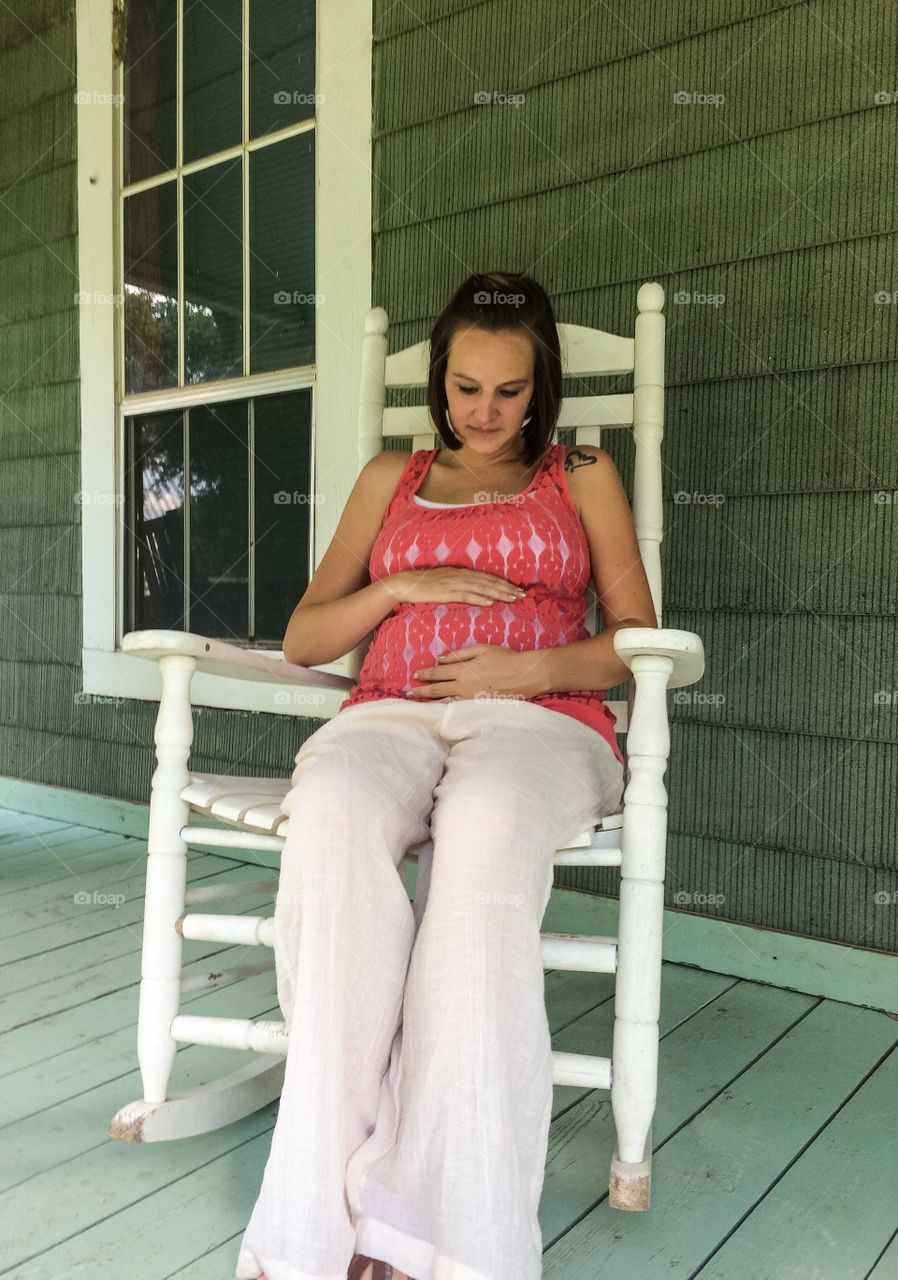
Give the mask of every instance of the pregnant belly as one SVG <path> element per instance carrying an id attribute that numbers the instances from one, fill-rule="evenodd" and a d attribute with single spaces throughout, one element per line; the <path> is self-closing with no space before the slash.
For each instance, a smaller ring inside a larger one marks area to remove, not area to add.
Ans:
<path id="1" fill-rule="evenodd" d="M 580 626 L 548 627 L 532 601 L 499 602 L 491 606 L 443 603 L 435 604 L 402 605 L 381 622 L 370 645 L 359 675 L 358 693 L 374 692 L 390 696 L 404 696 L 414 683 L 412 673 L 424 667 L 432 667 L 440 654 L 478 644 L 495 645 L 519 651 L 536 649 L 585 637 L 588 633 Z M 557 597 L 550 601 L 557 608 Z"/>

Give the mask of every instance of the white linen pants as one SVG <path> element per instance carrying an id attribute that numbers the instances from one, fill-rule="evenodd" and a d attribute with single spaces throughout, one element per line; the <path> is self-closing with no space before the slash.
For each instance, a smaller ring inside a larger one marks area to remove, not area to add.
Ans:
<path id="1" fill-rule="evenodd" d="M 279 1111 L 261 1189 L 239 1250 L 236 1280 L 344 1280 L 354 1252 L 383 1259 L 417 1280 L 536 1280 L 543 1272 L 538 1209 L 544 1178 L 553 1091 L 540 929 L 553 884 L 554 850 L 621 805 L 624 769 L 599 733 L 563 713 L 519 699 L 467 699 L 446 703 L 387 698 L 346 707 L 303 743 L 282 809 L 290 815 L 275 910 L 275 954 L 278 996 L 290 1037 Z M 420 864 L 414 909 L 398 869 L 405 852 L 420 843 L 433 860 Z"/>

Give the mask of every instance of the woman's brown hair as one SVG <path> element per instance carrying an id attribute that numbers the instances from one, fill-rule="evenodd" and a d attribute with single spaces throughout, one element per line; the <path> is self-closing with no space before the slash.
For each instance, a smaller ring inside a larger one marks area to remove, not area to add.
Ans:
<path id="1" fill-rule="evenodd" d="M 524 274 L 491 272 L 471 275 L 459 287 L 436 320 L 431 334 L 427 402 L 432 422 L 443 444 L 450 450 L 460 449 L 461 442 L 452 430 L 447 419 L 448 403 L 445 388 L 445 376 L 451 342 L 458 329 L 472 327 L 492 332 L 519 331 L 531 339 L 534 352 L 534 389 L 525 416 L 532 415 L 523 430 L 525 460 L 529 465 L 542 457 L 552 440 L 559 416 L 562 394 L 562 366 L 555 318 L 549 298 L 538 282 Z"/>

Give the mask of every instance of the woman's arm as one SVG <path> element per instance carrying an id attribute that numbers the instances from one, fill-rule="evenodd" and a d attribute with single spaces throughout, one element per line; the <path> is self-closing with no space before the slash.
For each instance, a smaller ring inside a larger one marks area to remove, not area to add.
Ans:
<path id="1" fill-rule="evenodd" d="M 386 579 L 381 579 L 337 600 L 315 604 L 298 604 L 290 620 L 283 642 L 283 653 L 287 661 L 309 667 L 327 663 L 345 655 L 379 625 L 395 606 L 395 598 L 390 594 Z"/>
<path id="2" fill-rule="evenodd" d="M 368 462 L 360 473 L 350 494 L 331 542 L 308 587 L 291 615 L 282 645 L 285 660 L 305 666 L 312 666 L 332 661 L 349 652 L 390 613 L 396 603 L 384 580 L 371 584 L 368 568 L 371 552 L 383 522 L 383 518 L 407 455 L 381 452 Z"/>

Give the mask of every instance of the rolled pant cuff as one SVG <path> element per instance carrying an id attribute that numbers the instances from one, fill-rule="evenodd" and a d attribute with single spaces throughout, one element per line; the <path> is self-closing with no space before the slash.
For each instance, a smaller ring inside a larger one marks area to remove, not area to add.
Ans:
<path id="1" fill-rule="evenodd" d="M 356 1252 L 374 1258 L 382 1259 L 414 1280 L 490 1280 L 486 1273 L 470 1268 L 446 1255 L 427 1242 L 403 1232 L 377 1219 L 362 1216 L 357 1221 Z"/>

